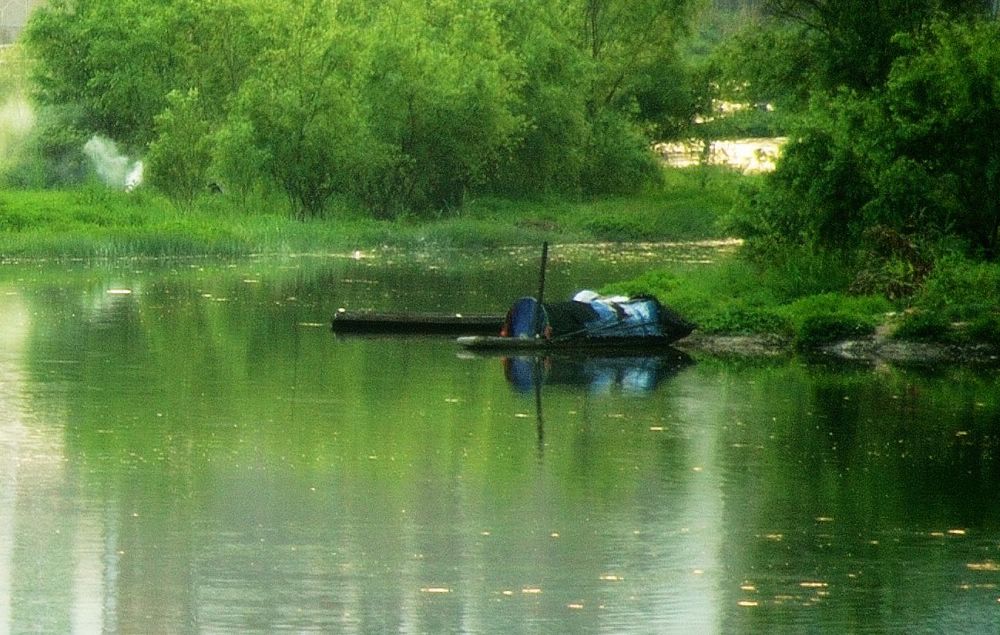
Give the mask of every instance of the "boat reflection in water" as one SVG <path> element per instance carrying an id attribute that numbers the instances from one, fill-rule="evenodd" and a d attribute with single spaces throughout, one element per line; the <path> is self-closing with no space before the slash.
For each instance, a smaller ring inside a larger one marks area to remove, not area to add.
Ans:
<path id="1" fill-rule="evenodd" d="M 502 358 L 505 378 L 518 392 L 529 392 L 545 385 L 560 385 L 581 387 L 594 394 L 606 393 L 615 390 L 625 393 L 646 393 L 654 391 L 662 382 L 694 362 L 687 354 L 675 349 L 652 356 L 583 356 L 579 355 L 515 356 Z"/>

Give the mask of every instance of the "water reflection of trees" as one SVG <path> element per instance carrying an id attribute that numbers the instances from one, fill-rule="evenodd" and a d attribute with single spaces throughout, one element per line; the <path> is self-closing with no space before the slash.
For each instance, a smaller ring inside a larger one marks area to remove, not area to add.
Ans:
<path id="1" fill-rule="evenodd" d="M 608 397 L 565 385 L 547 386 L 545 454 L 539 459 L 532 399 L 511 392 L 493 364 L 455 363 L 454 351 L 433 341 L 336 340 L 323 328 L 296 326 L 311 319 L 312 281 L 295 278 L 272 286 L 236 272 L 224 283 L 159 280 L 133 295 L 108 298 L 98 279 L 89 292 L 57 288 L 27 294 L 35 316 L 25 356 L 34 412 L 49 415 L 65 446 L 65 505 L 80 508 L 58 527 L 105 552 L 98 558 L 120 630 L 150 626 L 266 629 L 295 615 L 292 625 L 365 630 L 435 630 L 496 620 L 520 631 L 580 600 L 607 601 L 616 618 L 675 614 L 672 602 L 702 597 L 706 606 L 683 616 L 715 619 L 727 631 L 746 632 L 805 624 L 845 631 L 911 619 L 917 624 L 946 625 L 936 608 L 946 605 L 974 625 L 997 574 L 989 568 L 993 546 L 983 539 L 998 523 L 991 497 L 999 479 L 996 450 L 1000 399 L 995 378 L 959 369 L 933 377 L 898 370 L 836 369 L 791 364 L 694 366 L 640 399 L 612 391 Z M 514 614 L 495 602 L 505 589 L 517 593 Z M 614 591 L 600 577 L 622 573 Z M 640 598 L 623 608 L 619 593 Z M 50 560 L 64 568 L 73 553 Z M 439 596 L 420 589 L 450 588 Z M 544 585 L 544 594 L 520 593 Z"/>
<path id="2" fill-rule="evenodd" d="M 995 593 L 985 590 L 1000 580 L 991 567 L 973 574 L 965 565 L 994 558 L 988 538 L 1000 523 L 1000 510 L 992 504 L 1000 477 L 997 378 L 957 368 L 936 377 L 900 370 L 839 369 L 790 366 L 748 376 L 752 382 L 741 400 L 754 406 L 733 408 L 734 422 L 720 447 L 734 473 L 726 485 L 727 514 L 741 522 L 729 522 L 725 557 L 729 577 L 728 602 L 744 609 L 730 613 L 730 629 L 746 633 L 801 624 L 804 606 L 816 609 L 812 620 L 835 630 L 909 627 L 945 631 L 959 623 L 988 625 Z"/>
<path id="3" fill-rule="evenodd" d="M 158 280 L 135 293 L 108 296 L 101 280 L 85 291 L 46 288 L 32 293 L 33 308 L 49 318 L 35 324 L 26 360 L 34 385 L 60 385 L 59 391 L 37 393 L 32 408 L 50 415 L 68 465 L 65 505 L 81 505 L 77 518 L 107 539 L 87 542 L 106 601 L 104 610 L 120 629 L 269 628 L 293 618 L 292 624 L 403 631 L 416 621 L 420 630 L 447 630 L 473 613 L 491 614 L 492 600 L 504 590 L 514 590 L 519 601 L 561 610 L 581 593 L 593 595 L 605 570 L 602 535 L 566 535 L 560 545 L 553 537 L 587 507 L 614 532 L 643 525 L 630 504 L 645 493 L 649 471 L 622 470 L 626 460 L 646 465 L 663 451 L 606 425 L 612 403 L 586 411 L 598 423 L 585 431 L 557 423 L 551 433 L 552 450 L 540 466 L 534 451 L 536 431 L 514 415 L 521 407 L 491 367 L 455 364 L 455 351 L 434 341 L 380 342 L 335 339 L 323 328 L 303 327 L 307 294 L 232 277 L 229 283 Z M 469 604 L 456 593 L 431 610 L 420 588 L 464 588 Z M 531 611 L 506 619 L 515 630 L 523 630 L 533 617 Z M 570 394 L 551 403 L 562 419 L 575 398 Z M 521 594 L 523 587 L 546 583 L 546 595 Z M 584 458 L 573 443 L 587 437 L 592 450 Z M 67 517 L 65 531 L 73 534 L 78 521 Z"/>

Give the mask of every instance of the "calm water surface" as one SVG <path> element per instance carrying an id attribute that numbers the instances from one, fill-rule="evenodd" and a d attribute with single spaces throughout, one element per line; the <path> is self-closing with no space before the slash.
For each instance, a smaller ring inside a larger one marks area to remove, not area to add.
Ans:
<path id="1" fill-rule="evenodd" d="M 537 282 L 535 253 L 505 251 L 408 256 L 389 252 L 332 257 L 216 262 L 6 265 L 0 268 L 0 633 L 139 632 L 558 632 L 721 633 L 744 632 L 994 632 L 1000 622 L 1000 388 L 992 371 L 829 366 L 796 361 L 754 363 L 703 358 L 509 360 L 461 355 L 449 338 L 337 337 L 326 326 L 337 307 L 498 311 Z M 638 272 L 652 260 L 690 268 L 711 254 L 658 248 L 631 252 L 554 250 L 549 291 L 555 297 Z"/>

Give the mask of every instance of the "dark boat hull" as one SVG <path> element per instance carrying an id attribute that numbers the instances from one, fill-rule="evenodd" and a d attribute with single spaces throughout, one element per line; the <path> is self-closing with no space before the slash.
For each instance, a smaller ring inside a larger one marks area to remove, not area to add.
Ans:
<path id="1" fill-rule="evenodd" d="M 440 334 L 452 335 L 489 334 L 495 335 L 499 332 L 503 321 L 503 316 L 475 314 L 471 315 L 455 314 L 352 312 L 342 311 L 334 314 L 332 321 L 332 329 L 337 332 L 345 333 Z"/>
<path id="2" fill-rule="evenodd" d="M 612 351 L 618 353 L 625 352 L 641 354 L 653 353 L 671 349 L 675 339 L 658 336 L 626 337 L 581 337 L 553 340 L 542 338 L 524 338 L 489 336 L 466 336 L 457 338 L 457 343 L 465 349 L 481 351 L 541 352 L 554 351 Z"/>

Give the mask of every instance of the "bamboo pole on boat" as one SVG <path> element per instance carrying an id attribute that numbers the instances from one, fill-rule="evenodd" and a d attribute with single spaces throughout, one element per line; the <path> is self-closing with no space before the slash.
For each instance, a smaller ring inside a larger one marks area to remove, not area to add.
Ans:
<path id="1" fill-rule="evenodd" d="M 534 318 L 533 322 L 535 339 L 542 335 L 542 324 L 544 292 L 548 253 L 548 242 L 544 241 L 542 247 L 538 295 L 534 312 Z"/>

